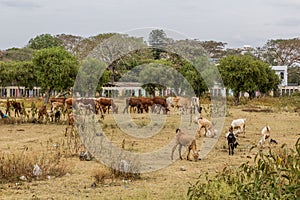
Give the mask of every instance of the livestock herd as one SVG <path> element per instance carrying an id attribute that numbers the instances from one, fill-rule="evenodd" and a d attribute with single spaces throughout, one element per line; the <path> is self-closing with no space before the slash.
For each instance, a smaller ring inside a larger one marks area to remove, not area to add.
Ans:
<path id="1" fill-rule="evenodd" d="M 161 110 L 164 115 L 177 110 L 182 114 L 196 114 L 196 111 L 200 114 L 194 118 L 194 122 L 198 127 L 197 132 L 199 137 L 201 137 L 201 129 L 204 128 L 204 137 L 214 137 L 218 134 L 212 122 L 201 115 L 202 108 L 199 102 L 199 98 L 195 97 L 190 98 L 184 97 L 170 97 L 166 98 L 162 97 L 131 97 L 124 100 L 125 105 L 122 113 L 134 112 L 139 113 L 150 112 L 160 114 Z M 38 108 L 38 121 L 44 121 L 45 117 L 53 122 L 59 122 L 60 120 L 61 114 L 67 114 L 68 120 L 68 125 L 74 127 L 74 114 L 73 109 L 85 110 L 86 113 L 100 114 L 104 120 L 104 114 L 111 112 L 117 114 L 119 113 L 119 104 L 117 105 L 113 98 L 107 98 L 103 97 L 97 98 L 73 98 L 55 97 L 48 99 L 51 107 L 49 112 L 46 104 Z M 179 144 L 179 156 L 182 160 L 181 149 L 184 145 L 188 150 L 187 160 L 190 160 L 190 151 L 193 151 L 193 156 L 196 162 L 199 156 L 196 145 L 196 139 L 186 134 L 179 128 L 176 131 L 175 139 L 176 143 L 172 150 L 171 159 L 173 159 L 173 155 L 176 148 Z M 234 149 L 239 145 L 236 138 L 239 133 L 245 134 L 246 123 L 246 119 L 237 119 L 232 121 L 229 131 L 225 136 L 228 142 L 229 155 L 234 155 Z M 23 105 L 15 100 L 7 100 L 6 105 L 6 112 L 4 113 L 0 110 L 0 114 L 1 118 L 9 118 L 11 115 L 10 111 L 13 110 L 16 118 L 23 114 L 24 109 L 22 109 Z M 270 127 L 268 125 L 262 129 L 262 137 L 257 146 L 262 146 L 269 138 L 269 142 L 277 144 L 276 140 L 270 138 Z"/>

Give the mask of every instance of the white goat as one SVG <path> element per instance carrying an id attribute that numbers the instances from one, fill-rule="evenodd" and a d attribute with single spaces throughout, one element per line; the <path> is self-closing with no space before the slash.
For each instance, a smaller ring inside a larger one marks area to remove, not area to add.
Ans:
<path id="1" fill-rule="evenodd" d="M 246 119 L 240 118 L 241 119 L 236 119 L 232 121 L 231 126 L 233 129 L 237 129 L 240 131 L 238 132 L 243 132 L 245 134 Z"/>
<path id="2" fill-rule="evenodd" d="M 269 134 L 270 134 L 270 127 L 269 126 L 265 126 L 262 130 L 261 133 L 262 135 Z"/>
<path id="3" fill-rule="evenodd" d="M 258 143 L 259 146 L 262 147 L 264 143 L 270 136 L 269 134 L 264 134 L 261 139 Z"/>
<path id="4" fill-rule="evenodd" d="M 179 156 L 182 161 L 181 150 L 182 146 L 188 147 L 187 161 L 188 160 L 192 160 L 189 158 L 191 149 L 193 152 L 193 156 L 195 161 L 197 161 L 199 156 L 196 145 L 196 141 L 194 137 L 186 134 L 184 133 L 178 128 L 176 131 L 176 137 L 175 135 L 176 141 L 176 143 L 172 149 L 171 158 L 173 161 L 173 155 L 176 148 L 179 144 Z"/>

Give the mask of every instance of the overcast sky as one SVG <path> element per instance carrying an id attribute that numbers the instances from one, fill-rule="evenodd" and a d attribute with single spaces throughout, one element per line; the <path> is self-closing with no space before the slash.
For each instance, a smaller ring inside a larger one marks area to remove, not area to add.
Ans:
<path id="1" fill-rule="evenodd" d="M 300 37 L 300 0 L 208 0 L 204 1 L 198 0 L 85 0 L 0 0 L 0 19 L 1 23 L 0 40 L 0 49 L 4 50 L 13 47 L 24 47 L 30 39 L 40 34 L 47 33 L 54 35 L 63 33 L 87 37 L 101 33 L 114 32 L 124 33 L 132 29 L 147 27 L 152 27 L 177 31 L 187 36 L 192 39 L 207 40 L 214 40 L 228 43 L 227 47 L 241 47 L 244 45 L 250 45 L 254 47 L 262 46 L 269 39 L 289 38 Z"/>

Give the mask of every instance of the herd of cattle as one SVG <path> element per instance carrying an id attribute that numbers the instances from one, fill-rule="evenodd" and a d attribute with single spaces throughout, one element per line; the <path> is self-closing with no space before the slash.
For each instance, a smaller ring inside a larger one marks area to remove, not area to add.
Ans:
<path id="1" fill-rule="evenodd" d="M 132 112 L 141 113 L 146 112 L 146 113 L 150 112 L 159 114 L 162 110 L 165 115 L 173 109 L 174 112 L 176 109 L 182 114 L 192 114 L 199 113 L 199 117 L 195 117 L 194 121 L 198 126 L 198 134 L 201 138 L 201 129 L 204 128 L 204 135 L 208 137 L 214 137 L 218 131 L 214 129 L 212 122 L 201 116 L 201 112 L 202 108 L 197 97 L 188 98 L 186 97 L 170 97 L 166 98 L 162 97 L 155 97 L 151 98 L 147 97 L 132 97 L 125 99 L 125 105 L 122 113 L 128 113 L 128 109 Z M 46 110 L 48 106 L 44 105 L 37 109 L 38 119 L 39 120 L 43 121 L 45 117 L 53 120 L 51 121 L 59 122 L 61 114 L 67 113 L 68 119 L 68 125 L 74 126 L 74 116 L 73 109 L 77 109 L 96 114 L 101 114 L 101 118 L 106 113 L 110 112 L 117 114 L 119 113 L 119 106 L 115 103 L 113 98 L 65 98 L 59 97 L 57 98 L 50 98 L 48 102 L 52 105 L 50 111 Z M 225 136 L 228 140 L 229 154 L 233 155 L 233 151 L 237 146 L 236 135 L 239 133 L 245 133 L 246 119 L 237 119 L 232 121 L 229 131 Z M 178 144 L 181 150 L 182 145 L 188 147 L 189 152 L 194 151 L 194 155 L 195 161 L 198 157 L 195 139 L 194 137 L 189 137 L 183 133 L 180 129 L 176 129 L 176 144 L 172 151 L 172 159 L 173 157 L 173 152 Z M 23 113 L 24 106 L 20 102 L 7 100 L 6 105 L 6 110 L 5 114 L 0 110 L 0 114 L 1 118 L 10 117 L 10 111 L 14 110 L 16 117 Z M 270 126 L 265 126 L 262 131 L 262 138 L 258 143 L 261 147 L 270 136 Z M 270 143 L 277 143 L 275 140 L 270 138 Z M 180 158 L 182 158 L 180 153 L 179 151 Z M 189 160 L 189 153 L 187 158 Z"/>
<path id="2" fill-rule="evenodd" d="M 37 109 L 38 120 L 42 122 L 45 118 L 49 118 L 56 122 L 60 120 L 61 113 L 62 114 L 68 113 L 68 118 L 72 117 L 72 109 L 84 109 L 88 112 L 92 112 L 96 114 L 101 114 L 101 117 L 103 117 L 105 113 L 111 112 L 117 114 L 119 113 L 119 106 L 115 102 L 113 98 L 107 98 L 103 97 L 97 98 L 74 98 L 54 97 L 49 99 L 51 107 L 50 111 L 47 110 L 47 105 L 44 105 Z M 139 113 L 149 112 L 156 113 L 160 114 L 161 110 L 165 115 L 173 108 L 174 110 L 177 109 L 183 114 L 188 113 L 188 109 L 192 113 L 196 113 L 196 109 L 200 114 L 202 108 L 199 103 L 199 98 L 195 97 L 190 98 L 184 97 L 170 97 L 166 98 L 162 97 L 131 97 L 124 100 L 125 105 L 122 113 L 134 112 Z M 11 116 L 11 110 L 14 110 L 16 118 L 23 114 L 24 110 L 24 104 L 22 108 L 21 103 L 15 100 L 7 100 L 6 105 L 6 109 L 5 114 L 0 110 L 2 118 Z"/>

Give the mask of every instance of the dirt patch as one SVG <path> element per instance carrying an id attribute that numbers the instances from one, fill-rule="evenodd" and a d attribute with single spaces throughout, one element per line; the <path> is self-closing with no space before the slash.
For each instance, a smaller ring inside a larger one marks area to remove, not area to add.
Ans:
<path id="1" fill-rule="evenodd" d="M 252 108 L 245 108 L 247 109 L 242 109 L 242 111 L 247 112 L 260 112 L 269 113 L 274 112 L 270 109 L 266 109 Z"/>

